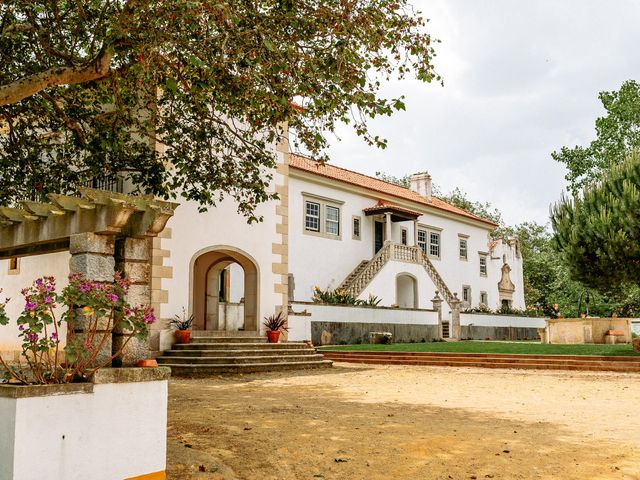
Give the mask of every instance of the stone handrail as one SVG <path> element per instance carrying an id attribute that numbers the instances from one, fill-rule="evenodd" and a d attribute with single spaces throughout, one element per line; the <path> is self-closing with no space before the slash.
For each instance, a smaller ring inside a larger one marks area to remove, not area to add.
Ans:
<path id="1" fill-rule="evenodd" d="M 352 296 L 357 297 L 371 281 L 389 260 L 391 256 L 392 243 L 386 243 L 376 254 L 363 270 L 359 273 L 347 289 L 347 292 L 351 294 Z"/>

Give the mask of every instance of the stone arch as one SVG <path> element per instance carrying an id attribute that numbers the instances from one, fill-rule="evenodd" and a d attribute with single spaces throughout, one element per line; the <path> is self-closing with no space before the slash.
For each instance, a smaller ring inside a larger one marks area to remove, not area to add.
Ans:
<path id="1" fill-rule="evenodd" d="M 418 299 L 418 284 L 417 279 L 414 275 L 404 272 L 398 274 L 396 277 L 396 305 L 401 308 L 418 308 L 419 304 Z"/>
<path id="2" fill-rule="evenodd" d="M 220 285 L 210 284 L 218 279 L 221 271 L 232 263 L 236 263 L 241 266 L 244 272 L 244 331 L 259 331 L 259 268 L 255 259 L 241 249 L 226 245 L 216 245 L 198 251 L 192 258 L 190 264 L 190 311 L 194 316 L 194 330 L 217 330 L 219 326 L 216 321 L 218 304 L 217 293 Z M 208 316 L 207 309 L 214 310 Z"/>

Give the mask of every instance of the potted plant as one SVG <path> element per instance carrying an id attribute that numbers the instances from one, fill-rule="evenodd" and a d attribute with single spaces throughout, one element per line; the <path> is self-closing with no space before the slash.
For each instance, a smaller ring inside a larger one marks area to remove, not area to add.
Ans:
<path id="1" fill-rule="evenodd" d="M 265 318 L 263 324 L 267 329 L 267 332 L 266 332 L 269 343 L 278 343 L 281 331 L 288 331 L 288 328 L 286 326 L 286 318 L 282 312 L 280 312 L 276 315 L 272 315 Z"/>
<path id="2" fill-rule="evenodd" d="M 176 343 L 181 344 L 186 344 L 190 343 L 191 333 L 191 329 L 194 318 L 193 314 L 188 316 L 187 315 L 185 310 L 183 306 L 181 315 L 176 314 L 173 319 L 169 321 L 170 326 L 174 328 L 175 330 L 174 334 L 176 339 Z"/>

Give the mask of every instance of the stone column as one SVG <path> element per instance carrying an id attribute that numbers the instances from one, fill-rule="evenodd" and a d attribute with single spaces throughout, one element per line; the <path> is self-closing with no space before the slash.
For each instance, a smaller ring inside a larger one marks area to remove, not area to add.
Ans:
<path id="1" fill-rule="evenodd" d="M 391 218 L 391 214 L 389 213 L 385 213 L 385 242 L 390 242 L 392 239 L 392 234 L 391 223 L 392 225 Z"/>
<path id="2" fill-rule="evenodd" d="M 152 304 L 150 283 L 151 273 L 150 255 L 151 241 L 147 238 L 135 238 L 127 237 L 122 239 L 118 239 L 116 243 L 116 269 L 124 275 L 131 283 L 127 297 L 127 301 L 132 307 L 147 306 Z M 113 338 L 113 353 L 121 348 L 126 342 L 126 346 L 121 356 L 113 360 L 113 367 L 136 365 L 139 360 L 148 358 L 150 354 L 149 339 L 143 340 L 132 338 L 127 341 L 129 332 L 120 328 L 115 328 Z"/>
<path id="3" fill-rule="evenodd" d="M 460 312 L 461 302 L 457 297 L 457 293 L 454 293 L 453 296 L 454 297 L 450 303 L 451 311 L 451 338 L 456 340 L 460 340 L 461 336 L 460 316 Z"/>
<path id="4" fill-rule="evenodd" d="M 70 235 L 70 244 L 69 249 L 71 256 L 69 263 L 70 273 L 81 273 L 85 279 L 96 282 L 113 282 L 115 262 L 114 255 L 114 248 L 115 240 L 114 236 L 91 233 L 83 233 Z M 95 360 L 94 365 L 102 365 L 112 354 L 112 340 L 110 335 L 103 343 L 99 353 Z M 72 326 L 75 336 L 84 337 L 88 324 L 80 310 L 77 312 L 76 323 Z M 98 323 L 98 342 L 104 337 L 100 333 L 104 333 L 106 328 L 106 320 Z"/>
<path id="5" fill-rule="evenodd" d="M 439 295 L 439 293 L 437 290 L 434 297 L 431 301 L 434 309 L 437 313 L 438 321 L 438 339 L 443 339 L 442 313 L 442 299 Z"/>
<path id="6" fill-rule="evenodd" d="M 414 246 L 416 247 L 420 246 L 418 244 L 418 221 L 417 219 L 413 221 L 414 227 Z M 439 292 L 436 292 L 436 296 L 437 294 Z"/>

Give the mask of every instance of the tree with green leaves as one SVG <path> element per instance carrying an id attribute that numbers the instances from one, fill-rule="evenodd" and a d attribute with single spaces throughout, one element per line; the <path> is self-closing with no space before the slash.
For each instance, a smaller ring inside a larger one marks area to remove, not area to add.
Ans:
<path id="1" fill-rule="evenodd" d="M 554 160 L 563 163 L 568 170 L 566 178 L 569 183 L 569 187 L 573 194 L 577 194 L 581 189 L 587 186 L 614 165 L 621 163 L 629 151 L 640 146 L 640 84 L 633 80 L 627 80 L 618 91 L 600 91 L 599 98 L 606 112 L 605 116 L 597 119 L 595 123 L 597 137 L 587 147 L 577 146 L 571 148 L 563 147 L 558 151 L 551 153 Z"/>
<path id="2" fill-rule="evenodd" d="M 425 21 L 406 0 L 332 0 L 320 2 L 313 0 L 16 0 L 0 3 L 0 204 L 6 204 L 31 195 L 34 189 L 43 192 L 70 192 L 93 176 L 126 171 L 142 191 L 170 198 L 177 193 L 206 207 L 227 196 L 237 201 L 239 211 L 254 220 L 255 205 L 275 197 L 267 188 L 275 161 L 272 145 L 284 140 L 286 125 L 292 129 L 293 148 L 304 148 L 320 159 L 327 144 L 324 133 L 333 131 L 338 122 L 349 123 L 368 144 L 384 147 L 386 141 L 369 132 L 369 119 L 404 109 L 402 98 L 384 98 L 379 91 L 383 81 L 412 75 L 425 82 L 440 79 L 433 69 L 433 41 L 425 29 Z"/>
<path id="3" fill-rule="evenodd" d="M 633 151 L 624 162 L 612 167 L 596 184 L 584 189 L 581 194 L 572 198 L 564 197 L 560 202 L 553 206 L 551 218 L 554 232 L 554 241 L 574 279 L 601 291 L 633 285 L 640 283 L 640 153 Z"/>

